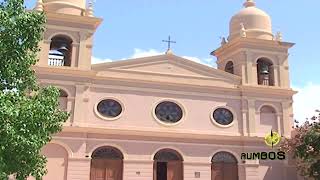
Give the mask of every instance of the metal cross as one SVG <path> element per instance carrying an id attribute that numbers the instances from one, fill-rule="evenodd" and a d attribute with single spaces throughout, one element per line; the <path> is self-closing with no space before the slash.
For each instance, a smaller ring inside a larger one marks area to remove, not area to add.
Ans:
<path id="1" fill-rule="evenodd" d="M 162 40 L 162 42 L 164 42 L 168 43 L 168 50 L 172 49 L 171 48 L 171 43 L 176 43 L 176 41 L 171 41 L 171 37 L 169 35 L 168 40 Z"/>

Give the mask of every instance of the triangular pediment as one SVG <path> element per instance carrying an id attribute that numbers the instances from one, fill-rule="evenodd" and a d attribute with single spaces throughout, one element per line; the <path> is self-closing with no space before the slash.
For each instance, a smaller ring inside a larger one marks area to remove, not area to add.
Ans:
<path id="1" fill-rule="evenodd" d="M 236 84 L 240 81 L 240 77 L 236 76 L 214 68 L 186 59 L 173 55 L 167 54 L 169 55 L 162 55 L 142 58 L 111 62 L 92 65 L 92 69 L 101 73 L 110 71 L 117 72 L 138 73 L 151 74 L 162 75 L 183 77 L 188 78 L 202 78 L 223 81 L 230 82 Z"/>

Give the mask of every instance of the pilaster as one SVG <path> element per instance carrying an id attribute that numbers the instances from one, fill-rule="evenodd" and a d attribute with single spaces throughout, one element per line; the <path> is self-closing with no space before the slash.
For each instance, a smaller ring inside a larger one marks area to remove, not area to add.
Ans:
<path id="1" fill-rule="evenodd" d="M 255 99 L 248 99 L 248 118 L 249 116 L 248 120 L 249 126 L 248 132 L 249 130 L 249 136 L 256 136 L 256 128 L 257 128 L 255 113 L 256 115 L 255 108 Z"/>

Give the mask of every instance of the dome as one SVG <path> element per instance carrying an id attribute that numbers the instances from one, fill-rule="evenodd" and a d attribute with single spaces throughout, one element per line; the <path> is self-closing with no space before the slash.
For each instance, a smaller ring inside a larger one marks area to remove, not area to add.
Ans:
<path id="1" fill-rule="evenodd" d="M 255 8 L 255 3 L 251 0 L 246 0 L 248 1 L 244 4 L 244 8 L 237 13 L 237 14 L 233 16 L 230 22 L 230 29 L 229 40 L 231 40 L 235 38 L 235 37 L 239 37 L 243 28 L 247 38 L 253 38 L 271 40 L 273 39 L 272 28 L 272 24 L 270 16 L 267 13 L 256 7 Z"/>
<path id="2" fill-rule="evenodd" d="M 65 14 L 78 15 L 83 15 L 86 8 L 86 0 L 43 0 L 43 2 L 44 10 L 47 12 L 52 12 Z"/>

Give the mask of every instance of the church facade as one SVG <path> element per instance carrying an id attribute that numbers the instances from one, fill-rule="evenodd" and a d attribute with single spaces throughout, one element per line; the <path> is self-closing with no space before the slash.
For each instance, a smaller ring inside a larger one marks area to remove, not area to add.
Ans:
<path id="1" fill-rule="evenodd" d="M 210 54 L 217 56 L 217 68 L 208 67 L 175 55 L 170 49 L 163 55 L 91 65 L 91 60 L 94 34 L 102 20 L 94 16 L 91 2 L 87 5 L 85 0 L 39 0 L 34 10 L 46 12 L 47 23 L 38 63 L 35 68 L 40 83 L 44 86 L 53 85 L 60 88 L 60 108 L 70 112 L 71 116 L 65 124 L 62 132 L 54 136 L 53 140 L 41 151 L 48 159 L 46 180 L 205 180 L 297 180 L 296 170 L 289 159 L 274 158 L 269 152 L 278 152 L 277 148 L 266 145 L 265 138 L 267 134 L 290 137 L 293 123 L 292 97 L 296 92 L 290 88 L 288 57 L 288 51 L 294 44 L 282 40 L 281 33 L 273 34 L 270 16 L 256 7 L 255 2 L 248 0 L 244 3 L 244 8 L 231 18 L 229 37 L 221 41 L 221 46 Z M 253 159 L 248 156 L 253 153 L 260 154 L 258 158 Z M 263 158 L 261 152 L 269 153 L 267 158 Z"/>

